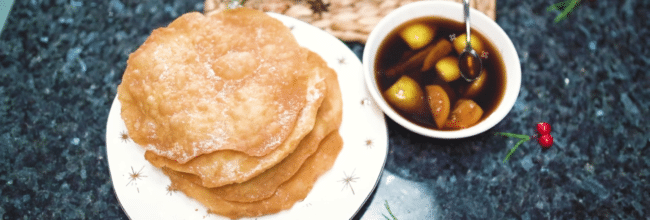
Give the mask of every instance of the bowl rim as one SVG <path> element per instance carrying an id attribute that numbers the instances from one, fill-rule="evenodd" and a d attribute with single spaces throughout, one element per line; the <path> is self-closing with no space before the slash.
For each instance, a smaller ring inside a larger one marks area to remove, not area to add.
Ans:
<path id="1" fill-rule="evenodd" d="M 440 1 L 421 1 L 404 5 L 391 12 L 378 23 L 370 34 L 364 48 L 362 59 L 364 76 L 366 80 L 366 86 L 375 102 L 386 115 L 402 126 L 416 133 L 430 137 L 444 139 L 456 139 L 470 137 L 484 132 L 490 129 L 500 122 L 509 113 L 517 99 L 521 84 L 521 69 L 519 57 L 512 41 L 501 27 L 493 20 L 481 12 L 471 8 L 470 12 L 472 29 L 479 32 L 493 44 L 501 54 L 506 70 L 506 87 L 500 104 L 489 116 L 477 124 L 464 129 L 449 131 L 430 129 L 416 124 L 405 119 L 390 106 L 383 97 L 377 86 L 374 71 L 375 57 L 378 48 L 387 35 L 395 28 L 407 21 L 428 16 L 438 16 L 457 21 L 463 22 L 462 4 L 456 2 Z M 452 13 L 448 11 L 457 11 L 461 13 Z"/>

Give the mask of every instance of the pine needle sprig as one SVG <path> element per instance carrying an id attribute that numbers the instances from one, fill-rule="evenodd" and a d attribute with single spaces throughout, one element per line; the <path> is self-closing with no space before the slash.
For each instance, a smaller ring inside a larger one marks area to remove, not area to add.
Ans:
<path id="1" fill-rule="evenodd" d="M 393 219 L 394 220 L 399 220 L 393 215 L 392 211 L 391 211 L 388 203 L 386 199 L 385 201 L 385 206 L 388 211 L 390 215 Z M 387 220 L 392 220 L 390 219 L 386 216 L 386 215 L 382 213 L 382 214 L 385 218 Z"/>
<path id="2" fill-rule="evenodd" d="M 508 133 L 498 132 L 494 134 L 508 137 L 520 139 L 516 144 L 509 152 L 503 162 L 504 163 L 509 160 L 510 157 L 520 145 L 527 141 L 528 141 L 532 138 L 531 137 L 527 135 Z"/>

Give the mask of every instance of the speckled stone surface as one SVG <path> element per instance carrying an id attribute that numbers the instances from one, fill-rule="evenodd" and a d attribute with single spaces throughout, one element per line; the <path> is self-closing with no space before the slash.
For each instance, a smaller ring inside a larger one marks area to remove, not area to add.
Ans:
<path id="1" fill-rule="evenodd" d="M 650 1 L 634 0 L 584 2 L 564 21 L 556 24 L 552 21 L 559 12 L 547 12 L 545 8 L 556 2 L 498 0 L 497 22 L 511 38 L 518 52 L 522 67 L 522 88 L 515 106 L 503 121 L 484 134 L 461 140 L 448 141 L 426 138 L 408 131 L 387 118 L 390 149 L 383 178 L 378 191 L 355 219 L 368 219 L 385 214 L 384 199 L 388 201 L 397 219 L 421 219 L 433 215 L 433 219 L 647 219 L 650 214 L 650 187 L 648 183 L 650 170 L 650 121 L 646 118 L 650 111 L 650 50 L 646 41 L 650 36 Z M 0 37 L 0 219 L 127 219 L 114 194 L 106 160 L 105 133 L 107 116 L 129 54 L 137 48 L 155 28 L 164 26 L 183 13 L 202 10 L 203 1 L 139 1 L 111 0 L 94 2 L 70 0 L 26 0 L 15 2 Z M 493 135 L 494 131 L 533 135 L 535 123 L 545 121 L 552 125 L 556 145 L 544 152 L 533 140 L 523 144 L 506 164 L 501 162 L 516 140 Z M 419 190 L 418 199 L 397 195 L 399 184 Z M 363 50 L 362 45 L 350 43 L 350 47 L 360 56 Z M 423 198 L 432 201 L 431 206 L 418 206 Z M 385 181 L 391 178 L 397 181 L 392 186 Z M 432 208 L 431 212 L 414 210 Z"/>

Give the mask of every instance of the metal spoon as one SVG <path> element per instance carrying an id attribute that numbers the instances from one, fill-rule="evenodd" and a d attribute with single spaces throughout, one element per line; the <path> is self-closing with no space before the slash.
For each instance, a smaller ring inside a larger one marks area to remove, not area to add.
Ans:
<path id="1" fill-rule="evenodd" d="M 464 0 L 464 20 L 466 25 L 466 29 L 467 41 L 464 51 L 460 54 L 459 59 L 459 68 L 462 76 L 466 81 L 470 82 L 476 79 L 480 75 L 482 67 L 482 62 L 475 50 L 471 47 L 470 26 L 469 0 Z"/>

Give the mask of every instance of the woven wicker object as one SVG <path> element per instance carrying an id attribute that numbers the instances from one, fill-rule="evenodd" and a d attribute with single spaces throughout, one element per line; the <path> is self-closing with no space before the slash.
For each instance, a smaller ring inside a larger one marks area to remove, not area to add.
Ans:
<path id="1" fill-rule="evenodd" d="M 389 13 L 400 6 L 417 1 L 418 0 L 322 0 L 325 4 L 329 4 L 326 11 L 320 13 L 316 13 L 311 9 L 314 2 L 322 2 L 317 0 L 247 0 L 244 4 L 245 7 L 252 8 L 267 12 L 274 12 L 290 16 L 311 24 L 324 30 L 344 41 L 353 41 L 365 43 L 369 34 L 380 20 Z M 495 20 L 496 12 L 496 0 L 470 0 L 470 6 L 484 13 L 489 17 Z M 234 0 L 205 0 L 205 14 L 215 13 L 237 4 L 240 1 Z M 446 0 L 462 3 L 462 0 Z"/>

